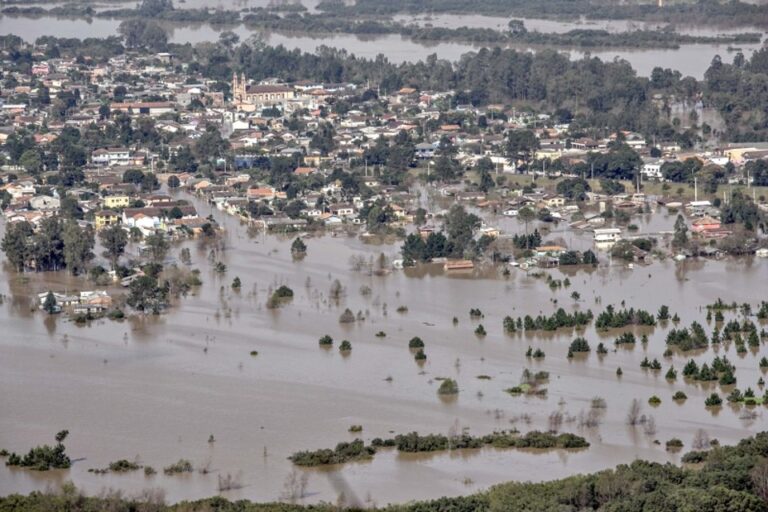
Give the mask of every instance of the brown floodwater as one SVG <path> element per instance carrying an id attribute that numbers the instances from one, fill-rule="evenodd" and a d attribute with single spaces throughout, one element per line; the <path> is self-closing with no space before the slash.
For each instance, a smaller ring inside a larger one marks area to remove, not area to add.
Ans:
<path id="1" fill-rule="evenodd" d="M 41 473 L 0 466 L 0 495 L 44 489 L 70 480 L 90 494 L 117 488 L 129 494 L 160 488 L 169 502 L 217 495 L 219 475 L 234 474 L 243 487 L 222 494 L 230 499 L 275 500 L 282 497 L 293 468 L 287 457 L 297 450 L 324 448 L 360 436 L 367 440 L 405 432 L 446 433 L 458 427 L 478 435 L 501 429 L 546 430 L 550 413 L 561 410 L 567 418 L 561 429 L 583 435 L 593 444 L 588 450 L 535 452 L 488 449 L 421 456 L 381 450 L 372 461 L 328 469 L 297 470 L 308 475 L 303 502 L 335 501 L 339 492 L 379 504 L 470 493 L 509 480 L 547 480 L 614 466 L 637 458 L 678 463 L 680 455 L 665 452 L 664 441 L 677 436 L 689 448 L 698 428 L 728 444 L 765 428 L 764 408 L 755 408 L 756 418 L 742 419 L 742 410 L 725 405 L 717 414 L 704 409 L 704 398 L 716 387 L 663 379 L 670 362 L 680 371 L 688 358 L 710 362 L 715 351 L 662 358 L 667 327 L 649 329 L 649 345 L 613 351 L 614 333 L 597 333 L 591 325 L 585 332 L 594 352 L 568 361 L 565 354 L 575 332 L 508 336 L 502 330 L 502 317 L 553 312 L 558 304 L 569 310 L 590 308 L 595 312 L 620 303 L 655 311 L 663 302 L 682 317 L 682 326 L 705 317 L 702 306 L 719 298 L 755 304 L 764 298 L 768 259 L 675 262 L 667 260 L 631 269 L 615 262 L 590 271 L 567 272 L 573 286 L 552 292 L 544 281 L 515 268 L 507 279 L 493 267 L 447 277 L 437 265 L 376 276 L 350 270 L 350 256 L 397 258 L 398 246 L 364 244 L 357 237 L 326 236 L 307 239 L 308 255 L 301 261 L 291 260 L 289 238 L 260 235 L 251 238 L 236 219 L 213 212 L 226 229 L 225 248 L 218 257 L 228 266 L 225 276 L 215 275 L 208 257 L 210 248 L 189 240 L 194 267 L 202 269 L 203 286 L 164 315 L 120 322 L 101 320 L 86 327 L 31 311 L 32 295 L 45 290 L 83 287 L 82 282 L 62 275 L 3 273 L 0 291 L 5 296 L 0 312 L 0 447 L 20 452 L 51 439 L 57 430 L 68 429 L 67 451 L 75 461 L 71 470 Z M 739 388 L 756 387 L 763 348 L 739 357 L 732 346 L 718 349 L 736 365 Z M 518 384 L 525 367 L 550 372 L 547 397 L 511 396 L 503 390 Z M 119 459 L 137 457 L 160 474 L 97 475 L 87 472 Z M 644 413 L 655 417 L 656 434 L 625 425 L 629 403 L 640 398 Z M 581 428 L 577 419 L 598 395 L 608 404 L 597 428 Z M 676 218 L 662 211 L 637 219 L 641 232 L 669 230 Z M 277 311 L 265 307 L 270 290 L 282 284 L 292 287 L 296 297 Z M 160 469 L 184 457 L 209 472 L 166 477 Z M 444 401 L 437 396 L 438 377 L 456 378 L 461 390 L 456 400 Z M 590 235 L 569 232 L 561 225 L 547 239 L 559 236 L 574 247 L 587 248 Z M 428 361 L 420 368 L 406 344 L 413 335 L 425 340 Z M 645 356 L 663 361 L 663 372 L 641 371 L 639 363 Z M 347 306 L 366 320 L 343 326 L 337 319 Z M 515 220 L 488 217 L 509 232 L 524 230 Z M 535 362 L 524 358 L 528 346 L 544 350 L 547 358 Z M 334 349 L 322 350 L 316 340 L 326 333 L 335 339 Z M 336 347 L 343 338 L 352 341 L 352 353 L 344 358 Z M 337 302 L 329 293 L 337 278 L 345 292 Z M 690 398 L 681 405 L 670 400 L 675 390 L 683 390 Z M 477 322 L 469 319 L 469 308 L 480 308 L 485 316 Z M 599 358 L 593 349 L 602 340 L 611 351 Z M 663 399 L 660 407 L 649 407 L 646 401 L 654 393 Z M 238 294 L 229 287 L 235 275 L 244 283 Z M 489 334 L 481 340 L 473 332 L 481 322 Z M 363 425 L 363 434 L 347 433 L 352 424 Z M 207 215 L 211 207 L 198 203 L 201 215 Z M 578 303 L 569 297 L 574 290 L 582 296 Z M 553 278 L 566 276 L 555 268 Z"/>

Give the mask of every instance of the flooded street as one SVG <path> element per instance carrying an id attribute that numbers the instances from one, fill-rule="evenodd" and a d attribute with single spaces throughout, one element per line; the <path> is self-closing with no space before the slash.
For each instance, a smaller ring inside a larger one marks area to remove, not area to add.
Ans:
<path id="1" fill-rule="evenodd" d="M 635 331 L 649 334 L 649 345 L 613 351 L 615 333 L 597 333 L 591 324 L 584 333 L 593 348 L 588 357 L 565 358 L 574 331 L 508 335 L 501 329 L 504 316 L 551 314 L 558 307 L 600 312 L 610 303 L 655 311 L 664 303 L 682 318 L 681 327 L 696 319 L 711 333 L 702 307 L 717 300 L 758 303 L 765 298 L 766 259 L 665 261 L 629 269 L 601 255 L 602 265 L 596 270 L 550 270 L 554 278 L 570 277 L 571 287 L 552 291 L 543 279 L 514 268 L 506 279 L 498 268 L 447 277 L 437 264 L 378 277 L 350 270 L 350 256 L 398 258 L 399 245 L 366 245 L 353 236 L 307 238 L 308 254 L 302 261 L 292 261 L 289 238 L 248 234 L 238 221 L 197 202 L 199 215 L 213 214 L 226 230 L 226 250 L 220 255 L 228 270 L 222 277 L 213 271 L 207 248 L 198 241 L 184 242 L 192 251 L 193 267 L 201 269 L 202 287 L 163 315 L 119 322 L 99 320 L 86 327 L 31 311 L 33 295 L 53 287 L 77 286 L 77 282 L 60 275 L 3 273 L 0 291 L 6 297 L 0 309 L 0 448 L 19 451 L 51 440 L 57 430 L 68 429 L 67 451 L 75 462 L 69 471 L 40 473 L 0 466 L 0 494 L 25 493 L 70 480 L 89 494 L 112 488 L 135 494 L 145 489 L 161 489 L 169 502 L 216 495 L 219 475 L 237 475 L 244 487 L 223 493 L 228 499 L 278 500 L 293 466 L 286 458 L 296 450 L 330 448 L 342 440 L 384 438 L 413 431 L 444 434 L 459 425 L 477 436 L 501 429 L 546 430 L 549 414 L 558 410 L 573 418 L 561 430 L 585 436 L 593 446 L 578 452 L 555 450 L 542 453 L 490 449 L 414 456 L 383 449 L 369 462 L 318 470 L 299 470 L 309 474 L 304 502 L 335 501 L 340 491 L 380 504 L 466 494 L 507 480 L 547 480 L 609 467 L 638 458 L 679 463 L 679 455 L 664 451 L 664 441 L 680 437 L 688 451 L 697 428 L 728 444 L 766 428 L 764 407 L 756 407 L 757 419 L 741 420 L 739 409 L 726 405 L 716 414 L 704 409 L 704 399 L 718 386 L 665 380 L 664 373 L 642 370 L 639 363 L 646 355 L 680 371 L 689 358 L 711 363 L 713 351 L 662 358 L 669 326 Z M 739 389 L 756 388 L 763 349 L 738 356 L 732 344 L 718 349 L 736 365 Z M 548 397 L 512 396 L 503 390 L 519 383 L 523 368 L 549 371 Z M 87 472 L 121 458 L 136 458 L 159 471 L 148 478 L 141 472 L 99 475 Z M 629 404 L 636 397 L 655 419 L 657 431 L 653 436 L 625 425 Z M 589 410 L 592 397 L 603 397 L 607 405 L 598 428 L 580 428 L 576 418 Z M 671 229 L 675 216 L 659 213 L 639 219 L 640 233 Z M 184 457 L 209 472 L 167 477 L 160 469 Z M 284 284 L 294 289 L 294 300 L 277 310 L 265 308 L 271 289 Z M 456 400 L 444 402 L 437 396 L 438 377 L 456 378 L 461 391 Z M 413 335 L 423 338 L 428 361 L 419 368 L 406 344 Z M 561 234 L 573 248 L 588 248 L 592 234 Z M 366 320 L 342 325 L 338 320 L 345 307 L 362 314 Z M 547 358 L 535 361 L 524 357 L 529 346 L 543 349 Z M 497 222 L 507 233 L 524 230 L 514 219 Z M 331 350 L 320 349 L 317 339 L 327 333 L 336 340 Z M 336 278 L 345 289 L 337 303 L 329 294 Z M 352 353 L 342 357 L 337 348 L 343 338 L 352 341 Z M 689 395 L 683 404 L 670 400 L 677 389 Z M 602 358 L 593 350 L 600 340 L 610 349 Z M 480 340 L 473 332 L 481 322 L 489 334 Z M 235 275 L 244 283 L 239 293 L 229 287 Z M 469 309 L 480 308 L 485 318 L 470 320 Z M 654 393 L 663 400 L 657 408 L 646 404 Z M 348 433 L 350 425 L 363 425 L 363 434 Z M 575 290 L 582 296 L 577 303 L 570 296 Z"/>

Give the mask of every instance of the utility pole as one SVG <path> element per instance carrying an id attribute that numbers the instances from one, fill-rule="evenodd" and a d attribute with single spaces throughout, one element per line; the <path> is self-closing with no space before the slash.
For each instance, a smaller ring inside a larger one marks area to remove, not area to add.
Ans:
<path id="1" fill-rule="evenodd" d="M 694 185 L 695 201 L 698 201 L 698 196 L 697 181 L 697 177 L 694 177 Z"/>

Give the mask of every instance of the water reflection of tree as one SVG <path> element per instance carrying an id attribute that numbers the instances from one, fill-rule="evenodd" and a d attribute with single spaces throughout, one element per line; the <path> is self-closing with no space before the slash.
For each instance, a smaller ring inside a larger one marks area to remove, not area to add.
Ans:
<path id="1" fill-rule="evenodd" d="M 47 315 L 44 319 L 44 325 L 49 336 L 52 337 L 54 336 L 56 329 L 56 316 L 52 315 Z"/>
<path id="2" fill-rule="evenodd" d="M 705 260 L 700 258 L 695 258 L 693 259 L 687 259 L 677 264 L 675 268 L 675 276 L 678 282 L 682 283 L 688 280 L 688 273 L 702 270 L 705 265 Z"/>

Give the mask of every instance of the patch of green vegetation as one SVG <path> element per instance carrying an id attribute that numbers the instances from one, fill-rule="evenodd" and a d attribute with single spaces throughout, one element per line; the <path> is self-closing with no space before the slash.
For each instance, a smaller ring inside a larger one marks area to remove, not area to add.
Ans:
<path id="1" fill-rule="evenodd" d="M 17 466 L 38 471 L 46 471 L 50 469 L 68 469 L 71 465 L 71 459 L 67 456 L 63 442 L 70 433 L 66 430 L 62 430 L 56 434 L 55 438 L 56 442 L 55 446 L 41 445 L 33 448 L 26 454 L 22 456 L 13 452 L 8 455 L 7 466 Z"/>
<path id="2" fill-rule="evenodd" d="M 675 438 L 668 440 L 665 444 L 666 450 L 669 451 L 677 451 L 683 448 L 683 443 L 680 439 L 676 438 Z"/>
<path id="3" fill-rule="evenodd" d="M 163 470 L 166 475 L 173 475 L 185 473 L 190 473 L 194 471 L 194 467 L 190 461 L 185 459 L 179 459 L 177 462 L 165 467 Z"/>
<path id="4" fill-rule="evenodd" d="M 273 309 L 278 307 L 286 302 L 290 301 L 293 298 L 294 294 L 293 290 L 287 286 L 283 285 L 274 291 L 270 297 L 267 302 L 267 307 Z"/>
<path id="5" fill-rule="evenodd" d="M 438 395 L 455 395 L 459 393 L 459 389 L 458 385 L 456 381 L 452 379 L 444 379 L 441 383 L 438 389 Z"/>
<path id="6" fill-rule="evenodd" d="M 370 460 L 376 452 L 375 448 L 371 446 L 366 446 L 362 440 L 358 439 L 351 442 L 344 442 L 338 443 L 334 449 L 321 449 L 313 451 L 302 451 L 295 453 L 289 457 L 290 461 L 299 466 L 316 466 L 338 464 L 356 461 Z"/>
<path id="7" fill-rule="evenodd" d="M 408 347 L 411 349 L 420 349 L 425 347 L 425 344 L 421 338 L 417 336 L 415 336 L 409 340 Z"/>

